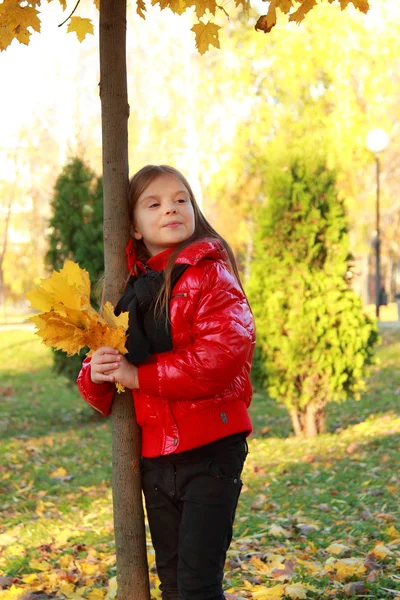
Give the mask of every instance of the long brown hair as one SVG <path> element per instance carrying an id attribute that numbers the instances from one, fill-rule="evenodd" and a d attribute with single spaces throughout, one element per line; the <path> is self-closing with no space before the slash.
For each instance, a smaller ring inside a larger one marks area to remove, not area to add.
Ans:
<path id="1" fill-rule="evenodd" d="M 208 222 L 202 213 L 198 205 L 190 185 L 184 176 L 176 168 L 166 165 L 147 165 L 138 171 L 131 179 L 129 185 L 129 202 L 131 223 L 134 223 L 134 210 L 138 200 L 141 195 L 154 179 L 162 175 L 167 174 L 172 176 L 183 184 L 189 193 L 191 203 L 193 207 L 195 220 L 195 226 L 193 234 L 186 240 L 175 247 L 168 260 L 165 270 L 165 274 L 164 283 L 156 300 L 156 310 L 161 312 L 165 311 L 167 319 L 168 313 L 169 300 L 171 295 L 171 274 L 177 257 L 180 252 L 195 241 L 206 238 L 213 240 L 218 240 L 225 249 L 228 256 L 227 266 L 236 278 L 242 290 L 244 291 L 240 278 L 235 258 L 232 250 L 229 245 L 214 229 Z M 145 261 L 151 257 L 142 239 L 134 241 L 137 257 L 140 260 Z"/>

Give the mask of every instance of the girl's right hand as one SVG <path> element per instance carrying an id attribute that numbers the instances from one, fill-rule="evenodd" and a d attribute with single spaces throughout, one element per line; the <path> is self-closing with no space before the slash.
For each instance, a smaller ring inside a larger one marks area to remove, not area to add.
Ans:
<path id="1" fill-rule="evenodd" d="M 93 383 L 100 384 L 106 382 L 113 382 L 114 378 L 111 374 L 119 365 L 121 360 L 121 356 L 118 350 L 114 349 L 115 348 L 105 346 L 98 349 L 94 352 L 91 358 L 91 379 Z"/>

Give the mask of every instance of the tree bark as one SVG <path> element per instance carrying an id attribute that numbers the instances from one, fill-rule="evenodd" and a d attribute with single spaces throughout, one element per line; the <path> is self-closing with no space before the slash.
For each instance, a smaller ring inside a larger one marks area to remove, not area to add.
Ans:
<path id="1" fill-rule="evenodd" d="M 105 291 L 105 298 L 115 303 L 121 293 L 127 270 L 124 250 L 129 236 L 128 185 L 128 126 L 129 108 L 127 94 L 126 49 L 126 0 L 101 0 L 100 11 L 100 91 L 102 118 L 104 213 Z M 113 472 L 112 483 L 117 570 L 118 600 L 146 600 L 150 598 L 143 508 L 140 475 L 140 431 L 136 422 L 130 390 L 114 399 L 112 415 L 112 459 Z"/>
<path id="2" fill-rule="evenodd" d="M 296 437 L 301 437 L 303 434 L 301 419 L 300 412 L 295 409 L 290 410 L 290 415 L 293 429 Z"/>
<path id="3" fill-rule="evenodd" d="M 304 410 L 298 410 L 294 409 L 290 410 L 290 415 L 293 429 L 296 437 L 313 438 L 325 431 L 325 419 L 324 406 L 319 406 L 312 403 L 309 403 Z"/>

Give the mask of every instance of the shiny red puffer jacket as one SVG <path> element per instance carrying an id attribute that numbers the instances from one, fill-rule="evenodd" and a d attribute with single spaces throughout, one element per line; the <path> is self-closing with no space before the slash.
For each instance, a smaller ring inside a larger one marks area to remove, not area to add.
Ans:
<path id="1" fill-rule="evenodd" d="M 132 390 L 137 421 L 142 429 L 142 456 L 155 457 L 192 449 L 232 434 L 252 429 L 247 409 L 251 401 L 252 391 L 249 375 L 255 342 L 253 317 L 243 293 L 235 278 L 228 270 L 226 252 L 218 241 L 201 240 L 184 249 L 175 262 L 190 264 L 173 289 L 170 304 L 170 312 L 173 350 L 153 355 L 138 367 L 139 390 Z M 90 360 L 85 359 L 77 381 L 80 393 L 88 403 L 105 415 L 110 415 L 115 388 L 112 383 L 94 384 L 90 377 Z M 172 250 L 167 250 L 147 260 L 150 269 L 163 270 Z M 144 265 L 137 263 L 142 270 Z"/>

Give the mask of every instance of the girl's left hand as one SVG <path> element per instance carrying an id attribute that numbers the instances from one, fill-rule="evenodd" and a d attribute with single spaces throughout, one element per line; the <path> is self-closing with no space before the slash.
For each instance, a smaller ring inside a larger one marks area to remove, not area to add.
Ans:
<path id="1" fill-rule="evenodd" d="M 107 375 L 110 375 L 113 379 L 114 382 L 118 382 L 125 387 L 131 389 L 138 389 L 139 386 L 138 381 L 138 368 L 127 360 L 122 354 L 119 358 L 119 366 L 115 369 L 108 372 Z"/>

